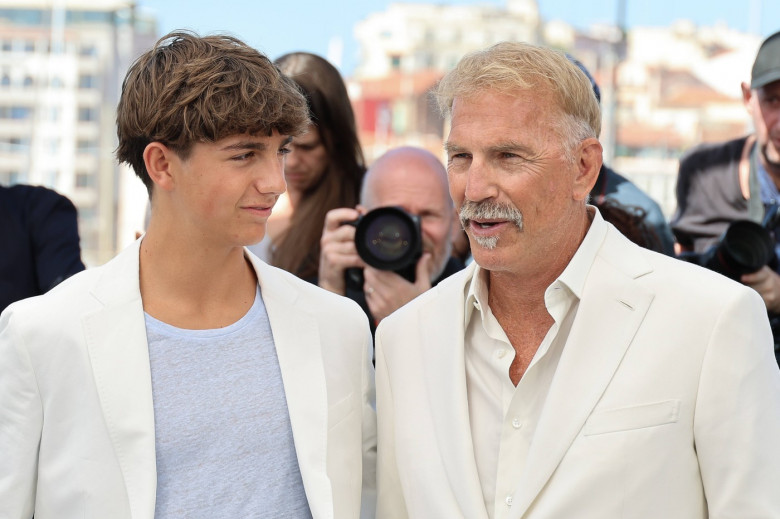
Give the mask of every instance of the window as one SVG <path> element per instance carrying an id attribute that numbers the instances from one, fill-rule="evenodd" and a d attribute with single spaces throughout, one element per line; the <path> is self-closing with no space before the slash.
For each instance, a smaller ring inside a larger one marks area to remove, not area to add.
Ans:
<path id="1" fill-rule="evenodd" d="M 78 112 L 78 121 L 85 122 L 93 122 L 98 120 L 98 112 L 96 108 L 79 107 Z"/>
<path id="2" fill-rule="evenodd" d="M 96 187 L 96 176 L 90 172 L 86 171 L 77 171 L 75 177 L 75 188 L 91 188 Z"/>
<path id="3" fill-rule="evenodd" d="M 97 77 L 93 75 L 79 75 L 79 81 L 78 85 L 80 89 L 88 89 L 97 88 Z"/>
<path id="4" fill-rule="evenodd" d="M 33 77 L 29 76 L 25 76 L 23 82 L 23 86 L 26 87 L 32 87 L 34 83 L 34 81 Z"/>
<path id="5" fill-rule="evenodd" d="M 78 154 L 79 153 L 89 153 L 93 154 L 97 153 L 98 149 L 98 145 L 97 141 L 88 139 L 79 139 L 76 144 Z"/>
<path id="6" fill-rule="evenodd" d="M 0 106 L 0 119 L 14 119 L 18 120 L 27 119 L 31 118 L 32 114 L 32 107 L 14 106 Z"/>
<path id="7" fill-rule="evenodd" d="M 27 119 L 31 118 L 33 111 L 31 107 L 16 106 L 11 108 L 11 119 Z"/>
<path id="8" fill-rule="evenodd" d="M 5 137 L 0 139 L 0 150 L 6 151 L 17 152 L 25 152 L 29 151 L 30 138 L 26 137 Z"/>
<path id="9" fill-rule="evenodd" d="M 80 56 L 86 57 L 97 56 L 97 49 L 95 45 L 91 44 L 85 44 L 80 47 L 79 52 Z"/>

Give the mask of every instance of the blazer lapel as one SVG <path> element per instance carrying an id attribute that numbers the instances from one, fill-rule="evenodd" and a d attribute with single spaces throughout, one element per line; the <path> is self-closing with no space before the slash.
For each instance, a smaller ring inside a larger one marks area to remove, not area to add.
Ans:
<path id="1" fill-rule="evenodd" d="M 423 326 L 423 342 L 419 345 L 422 350 L 427 373 L 425 382 L 436 434 L 442 453 L 441 457 L 454 496 L 464 517 L 476 519 L 489 517 L 485 507 L 475 460 L 469 415 L 465 368 L 464 333 L 464 284 L 472 278 L 475 268 L 470 266 L 470 274 L 459 278 L 464 281 L 442 287 L 436 304 L 424 305 L 420 323 L 428 323 Z M 454 323 L 453 327 L 438 327 L 434 323 Z"/>
<path id="2" fill-rule="evenodd" d="M 646 271 L 633 265 L 634 276 L 617 269 L 597 256 L 585 286 L 577 314 L 554 376 L 530 450 L 526 467 L 513 499 L 514 504 L 509 517 L 515 519 L 522 518 L 552 475 L 606 389 L 652 302 L 653 295 L 635 282 L 634 277 Z M 646 265 L 640 256 L 628 253 L 628 260 L 636 259 L 635 265 Z M 626 253 L 624 248 L 607 252 L 608 257 Z M 609 320 L 605 325 L 605 315 Z"/>
<path id="3" fill-rule="evenodd" d="M 92 295 L 103 305 L 101 309 L 83 318 L 86 343 L 91 362 L 96 386 L 108 431 L 124 477 L 132 517 L 152 518 L 154 514 L 156 487 L 156 471 L 154 417 L 150 367 L 144 317 L 139 284 L 139 239 L 105 266 L 103 274 L 93 288 Z"/>
<path id="4" fill-rule="evenodd" d="M 333 509 L 331 484 L 327 474 L 327 390 L 322 360 L 322 350 L 316 316 L 304 314 L 304 310 L 294 307 L 299 291 L 285 279 L 285 275 L 251 255 L 247 254 L 257 273 L 263 299 L 269 319 L 282 375 L 297 456 L 304 485 L 313 517 L 332 517 Z"/>

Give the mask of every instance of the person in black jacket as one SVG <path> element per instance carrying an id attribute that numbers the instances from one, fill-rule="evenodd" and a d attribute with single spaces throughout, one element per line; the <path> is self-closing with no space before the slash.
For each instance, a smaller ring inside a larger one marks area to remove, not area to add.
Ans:
<path id="1" fill-rule="evenodd" d="M 8 187 L 0 185 L 0 238 L 2 253 L 0 257 L 0 312 L 13 302 L 32 296 L 43 294 L 68 277 L 85 269 L 81 259 L 76 208 L 68 198 L 50 189 L 41 186 L 16 185 Z"/>
<path id="2" fill-rule="evenodd" d="M 739 220 L 748 220 L 758 223 L 764 220 L 767 207 L 780 204 L 780 30 L 764 40 L 760 47 L 751 72 L 751 82 L 741 84 L 745 106 L 752 119 L 755 132 L 748 136 L 722 143 L 707 143 L 699 145 L 685 153 L 680 160 L 676 190 L 677 208 L 670 223 L 678 243 L 677 253 L 704 254 L 717 243 L 730 224 Z M 762 297 L 769 313 L 775 340 L 775 353 L 780 365 L 780 272 L 767 264 L 758 270 L 739 276 L 738 280 L 756 290 Z M 780 253 L 780 228 L 773 228 L 776 254 Z"/>

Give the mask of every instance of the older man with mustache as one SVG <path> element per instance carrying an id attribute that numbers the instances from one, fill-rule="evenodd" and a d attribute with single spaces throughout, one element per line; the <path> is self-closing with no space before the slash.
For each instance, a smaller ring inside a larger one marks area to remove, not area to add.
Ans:
<path id="1" fill-rule="evenodd" d="M 521 43 L 504 43 L 467 56 L 441 81 L 437 94 L 441 109 L 452 118 L 446 145 L 450 192 L 471 243 L 474 262 L 382 321 L 376 333 L 378 440 L 378 518 L 461 518 L 694 519 L 736 517 L 780 518 L 780 496 L 775 487 L 780 475 L 780 372 L 773 361 L 771 335 L 761 297 L 754 290 L 704 269 L 636 246 L 611 226 L 587 200 L 602 163 L 599 107 L 587 77 L 560 52 Z"/>

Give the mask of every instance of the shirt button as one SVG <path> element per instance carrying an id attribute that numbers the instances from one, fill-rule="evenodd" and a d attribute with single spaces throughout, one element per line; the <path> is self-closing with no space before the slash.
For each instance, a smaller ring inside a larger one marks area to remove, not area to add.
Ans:
<path id="1" fill-rule="evenodd" d="M 505 499 L 505 502 L 508 507 L 511 507 L 513 502 L 513 498 L 511 495 L 507 495 Z"/>
<path id="2" fill-rule="evenodd" d="M 499 349 L 498 351 L 497 349 L 496 356 L 500 359 L 501 359 L 505 357 L 507 353 L 507 350 L 505 349 Z"/>
<path id="3" fill-rule="evenodd" d="M 522 424 L 522 423 L 518 418 L 514 418 L 511 423 L 514 428 L 517 429 L 521 428 Z"/>

